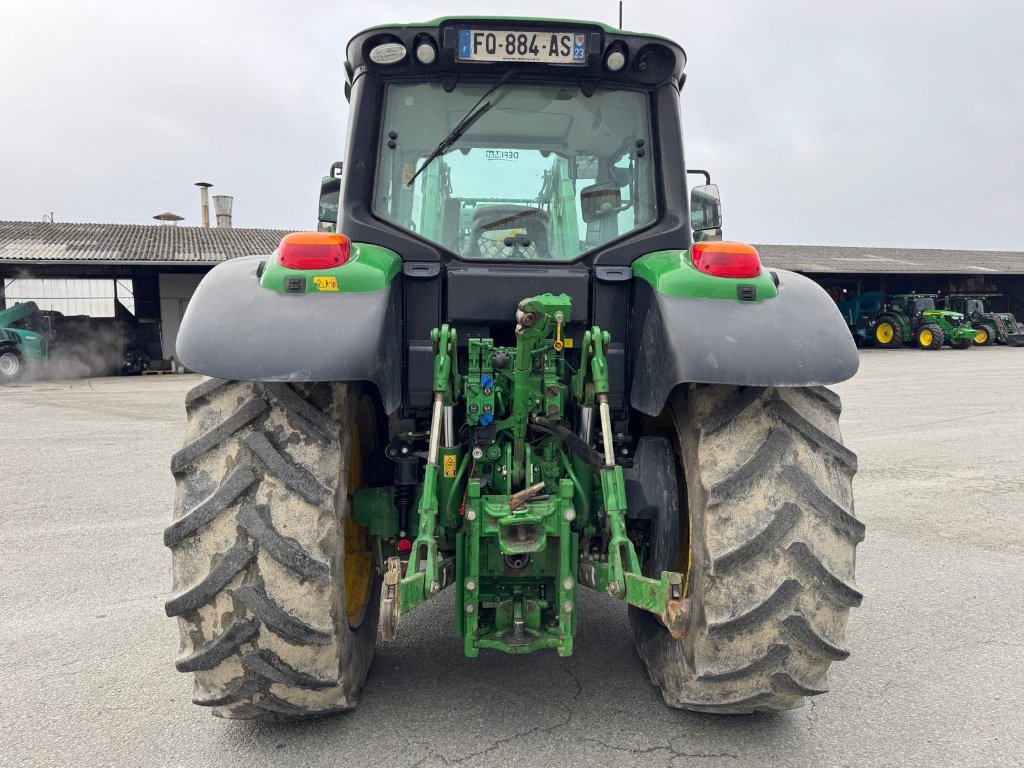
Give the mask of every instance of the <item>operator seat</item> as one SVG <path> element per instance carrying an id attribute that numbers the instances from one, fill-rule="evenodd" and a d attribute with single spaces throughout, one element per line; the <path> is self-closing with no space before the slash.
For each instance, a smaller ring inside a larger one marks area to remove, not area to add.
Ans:
<path id="1" fill-rule="evenodd" d="M 495 204 L 482 206 L 473 212 L 472 223 L 471 247 L 477 257 L 506 259 L 529 258 L 550 258 L 549 214 L 541 209 L 513 204 Z"/>

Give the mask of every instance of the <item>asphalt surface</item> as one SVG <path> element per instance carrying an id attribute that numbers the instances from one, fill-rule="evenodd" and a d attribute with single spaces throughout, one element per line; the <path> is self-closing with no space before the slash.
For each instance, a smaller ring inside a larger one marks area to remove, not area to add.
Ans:
<path id="1" fill-rule="evenodd" d="M 830 693 L 793 712 L 730 717 L 698 715 L 667 709 L 636 660 L 623 606 L 595 595 L 584 596 L 576 654 L 567 660 L 545 653 L 514 657 L 486 651 L 478 660 L 464 659 L 453 629 L 451 595 L 444 595 L 404 618 L 398 642 L 379 648 L 360 706 L 353 713 L 304 724 L 259 724 L 220 720 L 190 703 L 191 682 L 172 668 L 178 645 L 175 624 L 162 613 L 170 582 L 170 557 L 160 541 L 174 493 L 168 462 L 179 441 L 184 393 L 198 378 L 171 376 L 33 384 L 0 390 L 0 766 L 45 766 L 458 766 L 1024 766 L 1024 397 L 1024 349 L 988 348 L 965 351 L 868 351 L 857 378 L 841 385 L 846 442 L 861 455 L 855 485 L 857 514 L 867 523 L 868 537 L 859 549 L 858 584 L 867 597 L 846 628 L 851 659 L 833 666 Z"/>

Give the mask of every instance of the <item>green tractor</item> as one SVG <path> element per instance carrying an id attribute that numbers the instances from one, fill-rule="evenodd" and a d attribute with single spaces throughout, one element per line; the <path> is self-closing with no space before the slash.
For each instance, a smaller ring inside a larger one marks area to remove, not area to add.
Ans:
<path id="1" fill-rule="evenodd" d="M 939 350 L 947 343 L 955 349 L 968 349 L 977 343 L 978 331 L 967 321 L 962 313 L 936 308 L 936 294 L 901 294 L 887 297 L 879 312 L 872 331 L 876 345 L 885 348 L 899 348 L 912 344 L 922 349 Z"/>
<path id="2" fill-rule="evenodd" d="M 994 343 L 1013 346 L 1024 346 L 1024 324 L 1017 322 L 1014 314 L 1006 313 L 986 312 L 985 302 L 1000 294 L 971 295 L 963 294 L 949 295 L 945 303 L 945 308 L 962 314 L 977 332 L 976 343 L 980 345 L 990 345 Z"/>
<path id="3" fill-rule="evenodd" d="M 843 634 L 850 609 L 862 601 L 854 579 L 855 549 L 865 529 L 853 513 L 852 479 L 858 461 L 840 438 L 840 398 L 823 386 L 853 377 L 859 358 L 843 317 L 825 291 L 799 273 L 764 269 L 753 246 L 716 240 L 721 224 L 718 190 L 706 183 L 687 196 L 679 102 L 685 56 L 677 43 L 587 22 L 522 19 L 443 18 L 429 23 L 368 29 L 347 44 L 346 93 L 351 105 L 347 154 L 322 184 L 320 231 L 288 234 L 274 255 L 234 258 L 208 273 L 189 304 L 176 343 L 182 364 L 211 377 L 187 393 L 184 445 L 171 459 L 177 486 L 174 517 L 163 538 L 173 553 L 173 594 L 165 606 L 181 631 L 177 670 L 194 675 L 195 703 L 231 718 L 305 718 L 355 707 L 376 645 L 406 632 L 403 617 L 448 590 L 455 607 L 452 625 L 469 659 L 486 652 L 573 654 L 584 588 L 622 603 L 650 678 L 671 706 L 719 714 L 789 709 L 826 690 L 829 665 L 848 656 Z"/>

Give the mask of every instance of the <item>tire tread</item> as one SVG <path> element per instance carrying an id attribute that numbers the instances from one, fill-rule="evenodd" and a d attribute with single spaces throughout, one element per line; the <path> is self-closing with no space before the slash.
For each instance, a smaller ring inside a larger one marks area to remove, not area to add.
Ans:
<path id="1" fill-rule="evenodd" d="M 838 427 L 841 404 L 837 395 L 824 388 L 754 388 L 691 385 L 672 399 L 691 512 L 690 628 L 686 638 L 675 641 L 653 617 L 638 610 L 630 613 L 639 654 L 668 705 L 704 712 L 729 713 L 790 709 L 827 690 L 827 666 L 850 656 L 841 639 L 849 610 L 861 604 L 863 596 L 852 580 L 856 546 L 865 536 L 865 526 L 852 512 L 852 478 L 858 466 L 855 454 L 843 445 Z M 747 455 L 732 467 L 722 466 L 723 456 L 738 455 L 738 444 Z"/>
<path id="2" fill-rule="evenodd" d="M 194 702 L 223 717 L 281 720 L 320 716 L 354 707 L 372 655 L 377 623 L 374 597 L 358 630 L 347 626 L 341 577 L 343 550 L 343 507 L 337 501 L 346 481 L 345 441 L 354 417 L 355 385 L 256 383 L 207 379 L 186 395 L 187 438 L 170 463 L 178 486 L 175 520 L 164 531 L 164 542 L 172 549 L 178 591 L 164 605 L 168 616 L 177 616 L 182 649 L 174 666 L 195 676 Z M 297 525 L 282 524 L 281 515 L 295 516 Z"/>

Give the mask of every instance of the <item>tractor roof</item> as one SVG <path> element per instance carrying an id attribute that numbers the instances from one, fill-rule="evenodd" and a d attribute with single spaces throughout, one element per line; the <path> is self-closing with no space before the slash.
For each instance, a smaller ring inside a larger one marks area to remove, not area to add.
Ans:
<path id="1" fill-rule="evenodd" d="M 672 42 L 670 39 L 662 36 L 619 29 L 601 22 L 589 20 L 540 17 L 499 16 L 471 15 L 455 17 L 440 17 L 424 22 L 415 22 L 408 24 L 383 24 L 367 28 L 364 32 L 402 27 L 429 28 L 436 28 L 447 22 L 455 21 L 492 23 L 497 22 L 511 22 L 515 24 L 528 24 L 539 23 L 552 24 L 565 27 L 576 26 L 595 26 L 601 28 L 605 33 L 638 36 L 642 36 L 665 41 Z"/>
<path id="2" fill-rule="evenodd" d="M 440 18 L 418 23 L 374 26 L 355 35 L 347 45 L 345 67 L 349 86 L 368 69 L 380 75 L 430 79 L 460 75 L 490 75 L 516 68 L 526 78 L 589 78 L 635 85 L 656 86 L 671 82 L 681 89 L 686 56 L 680 45 L 664 36 L 623 31 L 595 21 L 497 16 L 460 16 Z M 558 63 L 535 61 L 468 60 L 457 54 L 461 35 L 480 32 L 523 33 L 538 35 L 537 41 L 543 43 L 544 35 L 571 33 L 580 40 L 580 48 L 586 50 L 583 60 Z M 369 55 L 374 48 L 388 43 L 401 45 L 406 51 L 387 63 L 374 62 Z M 424 41 L 436 51 L 435 59 L 426 65 L 418 60 L 415 51 Z M 606 66 L 606 57 L 614 50 L 625 55 L 625 64 L 615 71 Z"/>

